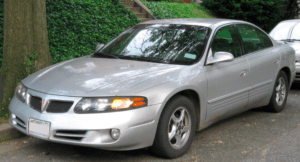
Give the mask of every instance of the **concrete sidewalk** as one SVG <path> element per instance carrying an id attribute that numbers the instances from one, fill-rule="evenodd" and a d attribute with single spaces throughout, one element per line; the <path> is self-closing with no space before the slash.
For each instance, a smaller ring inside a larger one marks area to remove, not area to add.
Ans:
<path id="1" fill-rule="evenodd" d="M 0 124 L 0 142 L 1 142 L 14 139 L 19 138 L 25 136 L 27 136 L 16 129 L 12 127 L 9 123 L 4 123 L 6 124 Z"/>

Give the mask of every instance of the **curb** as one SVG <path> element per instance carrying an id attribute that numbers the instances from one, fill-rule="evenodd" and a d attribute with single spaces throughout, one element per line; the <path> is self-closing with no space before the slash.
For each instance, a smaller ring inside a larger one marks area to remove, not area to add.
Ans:
<path id="1" fill-rule="evenodd" d="M 4 123 L 6 124 L 0 124 L 0 142 L 4 142 L 5 141 L 14 139 L 26 136 L 25 134 L 12 127 L 9 123 Z"/>

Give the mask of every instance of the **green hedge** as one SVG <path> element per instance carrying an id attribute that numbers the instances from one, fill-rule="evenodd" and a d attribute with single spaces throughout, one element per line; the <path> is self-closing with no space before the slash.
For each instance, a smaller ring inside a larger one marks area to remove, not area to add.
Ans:
<path id="1" fill-rule="evenodd" d="M 134 15 L 119 2 L 119 0 L 46 0 L 47 12 L 48 31 L 50 51 L 54 63 L 60 62 L 65 60 L 74 58 L 77 56 L 82 56 L 90 54 L 95 50 L 97 43 L 106 43 L 129 27 L 134 25 L 140 22 L 135 15 Z"/>
<path id="2" fill-rule="evenodd" d="M 225 0 L 203 0 L 203 6 L 208 9 L 212 11 L 217 17 L 224 18 L 243 20 L 253 23 L 265 30 L 269 31 L 281 20 L 280 15 L 281 17 L 282 3 L 283 2 L 287 0 L 229 0 L 231 1 Z"/>
<path id="3" fill-rule="evenodd" d="M 115 37 L 127 28 L 140 22 L 134 14 L 123 6 L 118 0 L 46 0 L 47 14 L 47 23 L 50 51 L 54 64 L 65 60 L 74 58 L 77 56 L 82 56 L 90 54 L 95 50 L 97 43 L 106 43 L 110 40 Z M 4 6 L 3 1 L 0 1 L 0 41 L 0 64 L 0 68 L 2 64 L 3 52 L 3 20 Z"/>
<path id="4" fill-rule="evenodd" d="M 0 69 L 2 65 L 3 55 L 3 31 L 4 25 L 3 27 L 4 23 L 4 1 L 0 1 Z"/>
<path id="5" fill-rule="evenodd" d="M 164 2 L 148 2 L 144 0 L 141 1 L 152 11 L 152 12 L 154 16 L 158 19 L 177 18 L 209 18 L 213 17 L 211 16 L 200 8 L 200 5 L 193 3 L 184 3 Z"/>

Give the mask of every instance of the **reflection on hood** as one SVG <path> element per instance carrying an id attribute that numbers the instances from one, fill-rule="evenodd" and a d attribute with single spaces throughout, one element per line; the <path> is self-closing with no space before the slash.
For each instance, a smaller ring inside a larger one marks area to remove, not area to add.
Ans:
<path id="1" fill-rule="evenodd" d="M 176 65 L 145 62 L 115 59 L 95 58 L 78 58 L 53 65 L 37 72 L 26 78 L 21 82 L 27 87 L 34 90 L 45 93 L 50 94 L 72 96 L 102 96 L 115 95 L 123 91 L 128 90 L 135 85 L 155 77 L 169 73 L 171 71 L 175 71 L 184 67 L 181 65 Z"/>

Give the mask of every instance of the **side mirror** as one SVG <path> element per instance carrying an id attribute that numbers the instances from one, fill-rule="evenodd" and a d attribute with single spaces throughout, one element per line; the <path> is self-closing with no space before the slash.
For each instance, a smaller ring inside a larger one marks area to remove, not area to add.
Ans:
<path id="1" fill-rule="evenodd" d="M 214 57 L 209 57 L 207 60 L 207 65 L 208 65 L 221 62 L 229 62 L 234 60 L 234 56 L 231 53 L 227 52 L 216 52 L 214 55 Z"/>
<path id="2" fill-rule="evenodd" d="M 104 44 L 97 44 L 96 48 L 95 53 L 102 49 L 104 46 Z"/>

